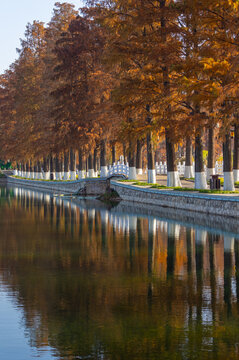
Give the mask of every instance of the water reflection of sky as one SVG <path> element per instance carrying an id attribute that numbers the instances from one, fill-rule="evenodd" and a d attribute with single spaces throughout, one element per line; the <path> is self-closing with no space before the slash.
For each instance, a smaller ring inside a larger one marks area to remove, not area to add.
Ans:
<path id="1" fill-rule="evenodd" d="M 24 312 L 20 305 L 16 303 L 16 300 L 14 295 L 7 287 L 2 284 L 0 279 L 0 349 L 0 360 L 33 360 L 31 359 L 47 360 L 52 359 L 52 355 L 51 351 L 49 347 L 42 348 L 38 350 L 34 347 L 29 346 L 29 338 L 26 333 L 26 330 L 24 324 Z"/>

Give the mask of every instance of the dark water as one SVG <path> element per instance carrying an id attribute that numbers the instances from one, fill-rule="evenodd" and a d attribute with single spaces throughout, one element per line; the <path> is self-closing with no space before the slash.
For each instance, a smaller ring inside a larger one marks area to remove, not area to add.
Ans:
<path id="1" fill-rule="evenodd" d="M 221 236 L 220 231 L 199 225 L 190 225 L 147 215 L 134 216 L 132 207 L 121 206 L 111 209 L 97 202 L 88 202 L 56 197 L 27 190 L 14 188 L 10 189 L 2 188 L 0 200 L 0 360 L 57 359 L 207 359 L 239 359 L 239 244 L 234 234 L 228 230 Z"/>

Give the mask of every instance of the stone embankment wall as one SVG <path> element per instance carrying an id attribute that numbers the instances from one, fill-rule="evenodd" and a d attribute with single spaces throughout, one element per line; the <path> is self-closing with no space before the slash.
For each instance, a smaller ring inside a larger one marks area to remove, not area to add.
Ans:
<path id="1" fill-rule="evenodd" d="M 131 202 L 133 204 L 143 204 L 153 206 L 154 210 L 155 211 L 161 207 L 174 209 L 177 216 L 182 212 L 196 212 L 212 215 L 219 218 L 219 222 L 224 220 L 220 216 L 226 217 L 239 218 L 239 196 L 235 195 L 220 195 L 180 192 L 168 190 L 161 190 L 146 188 L 141 188 L 105 178 L 86 179 L 74 181 L 65 181 L 61 182 L 47 181 L 39 181 L 18 179 L 8 176 L 6 181 L 10 184 L 17 186 L 23 187 L 60 194 L 77 194 L 84 196 L 98 196 L 104 194 L 109 187 L 117 192 L 122 200 Z"/>
<path id="2" fill-rule="evenodd" d="M 78 194 L 83 196 L 87 195 L 88 196 L 97 196 L 105 193 L 110 183 L 105 179 L 94 178 L 92 179 L 86 179 L 74 181 L 62 181 L 58 182 L 54 181 L 48 181 L 32 180 L 20 179 L 9 176 L 7 178 L 7 183 L 10 184 L 23 187 L 27 187 L 33 189 L 51 192 L 51 193 L 64 194 Z"/>
<path id="3" fill-rule="evenodd" d="M 239 196 L 229 195 L 198 194 L 186 192 L 179 192 L 168 190 L 160 190 L 147 188 L 145 189 L 131 186 L 120 182 L 112 181 L 111 184 L 111 188 L 117 192 L 122 200 L 139 203 L 163 207 L 171 208 L 183 211 L 194 211 L 218 216 L 239 217 Z"/>

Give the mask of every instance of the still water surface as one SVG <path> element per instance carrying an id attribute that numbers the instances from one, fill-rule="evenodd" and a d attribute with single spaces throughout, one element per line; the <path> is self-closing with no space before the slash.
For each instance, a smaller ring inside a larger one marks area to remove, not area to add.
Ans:
<path id="1" fill-rule="evenodd" d="M 100 203 L 52 197 L 50 195 L 17 188 L 1 188 L 0 209 L 0 360 L 107 359 L 239 359 L 239 244 L 235 235 L 206 230 L 201 227 L 180 224 L 164 218 L 149 216 L 137 216 L 118 207 L 110 209 Z"/>

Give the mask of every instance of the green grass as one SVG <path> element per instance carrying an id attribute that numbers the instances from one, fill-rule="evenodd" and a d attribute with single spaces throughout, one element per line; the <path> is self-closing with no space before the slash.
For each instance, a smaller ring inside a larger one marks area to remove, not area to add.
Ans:
<path id="1" fill-rule="evenodd" d="M 189 191 L 193 192 L 192 191 L 201 193 L 216 194 L 239 194 L 239 191 L 228 191 L 220 190 L 200 189 L 184 188 L 174 188 L 174 190 L 181 191 Z"/>
<path id="2" fill-rule="evenodd" d="M 183 191 L 188 192 L 189 191 L 193 192 L 198 191 L 197 189 L 184 187 L 173 187 L 173 190 L 178 191 Z"/>
<path id="3" fill-rule="evenodd" d="M 216 190 L 208 190 L 204 189 L 206 190 L 199 190 L 200 193 L 205 193 L 220 194 L 239 194 L 239 191 L 232 191 Z"/>
<path id="4" fill-rule="evenodd" d="M 149 183 L 136 180 L 118 180 L 121 182 L 126 183 L 124 182 L 128 183 L 132 183 L 132 185 L 141 186 L 145 186 L 153 188 L 161 189 L 165 188 L 169 189 L 170 188 L 164 185 Z"/>
<path id="5" fill-rule="evenodd" d="M 134 181 L 133 185 L 144 186 L 152 186 L 155 184 L 145 182 L 135 181 Z"/>
<path id="6" fill-rule="evenodd" d="M 170 189 L 170 187 L 168 187 L 165 185 L 156 184 L 152 184 L 151 188 L 152 186 L 152 188 L 167 189 L 167 188 Z"/>
<path id="7" fill-rule="evenodd" d="M 122 180 L 117 180 L 120 182 L 135 182 L 135 180 L 130 180 L 126 179 L 128 180 L 124 179 Z M 138 182 L 138 181 L 137 180 L 137 182 Z"/>
<path id="8" fill-rule="evenodd" d="M 239 191 L 232 191 L 216 190 L 204 189 L 206 190 L 201 189 L 197 189 L 185 187 L 168 187 L 164 185 L 156 184 L 154 184 L 143 182 L 131 180 L 121 180 L 121 182 L 129 182 L 136 186 L 142 186 L 142 187 L 146 186 L 155 189 L 163 190 L 161 189 L 170 190 L 185 192 L 196 192 L 200 193 L 217 194 L 239 194 Z M 235 184 L 239 187 L 239 182 Z"/>

